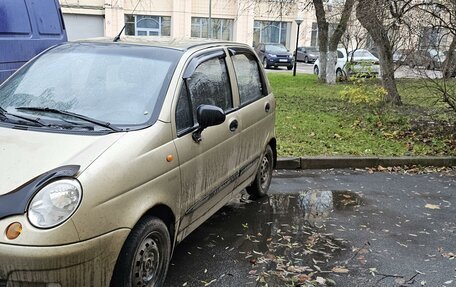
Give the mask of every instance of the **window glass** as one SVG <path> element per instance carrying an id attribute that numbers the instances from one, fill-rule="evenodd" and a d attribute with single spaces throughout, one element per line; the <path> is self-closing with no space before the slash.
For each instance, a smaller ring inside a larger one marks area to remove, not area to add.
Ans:
<path id="1" fill-rule="evenodd" d="M 15 0 L 14 4 L 4 1 L 0 1 L 0 36 L 5 33 L 8 37 L 8 34 L 29 34 L 31 31 L 28 13 L 24 0 Z"/>
<path id="2" fill-rule="evenodd" d="M 271 21 L 263 21 L 255 20 L 254 23 L 253 46 L 259 43 L 280 43 L 286 46 L 289 44 L 290 27 L 289 23 L 285 22 Z"/>
<path id="3" fill-rule="evenodd" d="M 262 97 L 262 84 L 259 70 L 258 69 L 258 64 L 254 56 L 247 54 L 239 54 L 232 57 L 237 79 L 241 105 L 255 100 Z"/>
<path id="4" fill-rule="evenodd" d="M 160 101 L 167 90 L 171 76 L 180 57 L 181 53 L 171 49 L 134 45 L 118 45 L 83 43 L 69 43 L 55 48 L 42 55 L 17 73 L 10 81 L 6 82 L 0 91 L 0 106 L 9 111 L 16 112 L 15 108 L 21 106 L 59 109 L 80 114 L 116 125 L 137 125 L 146 123 L 155 111 L 160 109 Z M 42 77 L 45 70 L 46 76 Z M 150 71 L 154 71 L 152 77 Z"/>
<path id="5" fill-rule="evenodd" d="M 337 51 L 338 57 L 339 58 L 344 58 L 344 56 L 342 52 L 341 51 Z"/>
<path id="6" fill-rule="evenodd" d="M 161 16 L 139 15 L 125 15 L 125 20 L 126 24 L 125 33 L 126 35 L 147 36 L 170 36 L 171 28 L 171 17 Z"/>
<path id="7" fill-rule="evenodd" d="M 35 11 L 35 15 L 38 26 L 39 33 L 42 35 L 59 35 L 61 32 L 60 14 L 54 1 L 32 1 L 33 11 Z"/>
<path id="8" fill-rule="evenodd" d="M 176 112 L 176 128 L 178 132 L 184 131 L 184 130 L 193 126 L 193 117 L 192 115 L 190 102 L 187 89 L 185 85 L 183 85 L 180 92 L 177 105 Z"/>
<path id="9" fill-rule="evenodd" d="M 212 18 L 212 37 L 215 39 L 228 40 L 228 41 L 232 40 L 232 33 L 233 21 L 232 19 L 228 19 Z M 192 37 L 204 38 L 208 38 L 208 18 L 198 17 L 192 17 L 191 36 Z"/>
<path id="10" fill-rule="evenodd" d="M 230 83 L 224 59 L 214 58 L 199 65 L 191 77 L 187 80 L 192 102 L 194 120 L 196 121 L 196 109 L 203 104 L 213 105 L 221 108 L 226 111 L 232 108 L 232 99 Z"/>

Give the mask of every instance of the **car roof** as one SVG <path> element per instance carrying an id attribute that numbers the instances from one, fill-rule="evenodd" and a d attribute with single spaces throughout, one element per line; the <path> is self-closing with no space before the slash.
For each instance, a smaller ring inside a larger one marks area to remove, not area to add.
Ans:
<path id="1" fill-rule="evenodd" d="M 221 41 L 197 38 L 175 38 L 150 36 L 123 36 L 116 42 L 114 42 L 114 38 L 110 37 L 105 37 L 86 39 L 75 41 L 73 42 L 80 43 L 89 43 L 116 44 L 116 43 L 120 44 L 143 45 L 147 46 L 168 48 L 182 51 L 186 51 L 191 49 L 200 47 L 203 48 L 219 46 L 236 46 L 249 47 L 248 45 L 241 43 L 232 42 L 226 41 Z"/>

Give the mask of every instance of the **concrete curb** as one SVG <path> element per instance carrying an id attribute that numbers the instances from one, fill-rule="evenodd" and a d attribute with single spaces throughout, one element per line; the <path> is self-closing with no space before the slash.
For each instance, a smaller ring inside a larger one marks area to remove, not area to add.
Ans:
<path id="1" fill-rule="evenodd" d="M 383 167 L 402 166 L 410 166 L 414 165 L 421 166 L 434 166 L 438 167 L 445 166 L 456 166 L 456 157 L 436 157 L 432 156 L 426 157 L 367 157 L 340 156 L 335 157 L 317 156 L 311 157 L 291 157 L 279 158 L 277 161 L 277 169 L 319 169 L 342 168 L 361 168 L 383 166 Z"/>

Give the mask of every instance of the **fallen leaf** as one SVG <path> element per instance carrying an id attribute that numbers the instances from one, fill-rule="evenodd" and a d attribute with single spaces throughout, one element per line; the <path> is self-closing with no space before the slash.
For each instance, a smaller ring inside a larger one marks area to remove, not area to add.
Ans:
<path id="1" fill-rule="evenodd" d="M 322 277 L 320 277 L 318 276 L 315 281 L 316 282 L 322 285 L 324 285 L 326 283 L 326 279 Z"/>
<path id="2" fill-rule="evenodd" d="M 425 208 L 430 209 L 434 209 L 432 210 L 439 209 L 440 209 L 440 206 L 432 204 L 427 204 L 426 203 Z"/>
<path id="3" fill-rule="evenodd" d="M 310 280 L 311 278 L 310 276 L 303 274 L 299 274 L 301 275 L 297 275 L 296 277 L 299 283 L 303 283 Z"/>
<path id="4" fill-rule="evenodd" d="M 341 266 L 337 266 L 333 268 L 332 267 L 332 272 L 337 273 L 347 273 L 350 271 L 346 268 Z"/>

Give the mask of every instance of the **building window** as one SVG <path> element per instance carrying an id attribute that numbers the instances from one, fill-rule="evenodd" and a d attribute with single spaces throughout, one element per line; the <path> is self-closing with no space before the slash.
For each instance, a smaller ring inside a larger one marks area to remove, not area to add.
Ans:
<path id="1" fill-rule="evenodd" d="M 317 22 L 313 22 L 312 24 L 311 35 L 311 46 L 317 47 L 318 45 L 319 47 L 318 38 L 318 26 Z"/>
<path id="2" fill-rule="evenodd" d="M 286 22 L 268 21 L 254 21 L 254 39 L 253 46 L 255 46 L 259 43 L 280 43 L 288 47 L 289 45 L 289 39 L 291 24 Z"/>
<path id="3" fill-rule="evenodd" d="M 319 47 L 317 46 L 319 46 L 319 39 L 318 41 L 319 33 L 317 21 L 312 23 L 311 36 L 311 46 Z M 338 24 L 336 23 L 329 23 L 328 26 L 328 40 L 330 39 L 335 32 L 338 26 Z"/>
<path id="4" fill-rule="evenodd" d="M 126 26 L 125 31 L 125 35 L 146 36 L 170 36 L 171 24 L 171 17 L 163 16 L 158 16 L 136 15 L 125 15 Z"/>
<path id="5" fill-rule="evenodd" d="M 217 39 L 230 41 L 232 40 L 233 20 L 229 19 L 211 18 L 212 26 L 212 38 Z M 200 17 L 192 17 L 191 36 L 199 38 L 208 38 L 208 18 Z"/>

